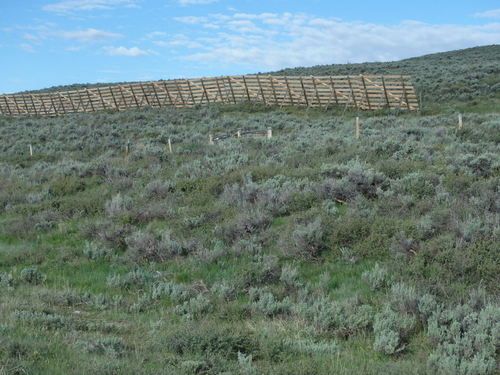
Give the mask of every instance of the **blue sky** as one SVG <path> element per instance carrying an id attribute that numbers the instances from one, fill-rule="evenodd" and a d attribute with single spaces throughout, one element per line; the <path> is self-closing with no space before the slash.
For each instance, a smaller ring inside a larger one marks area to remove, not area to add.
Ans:
<path id="1" fill-rule="evenodd" d="M 430 53 L 490 44 L 500 44 L 500 5 L 497 0 L 465 1 L 452 0 L 388 1 L 251 0 L 32 0 L 14 1 L 0 0 L 0 94 L 65 84 L 166 79 L 263 72 L 289 67 L 336 63 L 395 60 Z"/>

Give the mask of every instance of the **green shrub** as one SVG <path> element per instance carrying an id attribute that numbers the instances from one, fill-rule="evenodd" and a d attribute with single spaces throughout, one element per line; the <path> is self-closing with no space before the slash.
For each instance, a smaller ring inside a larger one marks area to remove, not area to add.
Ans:
<path id="1" fill-rule="evenodd" d="M 253 288 L 249 290 L 249 294 L 252 301 L 251 308 L 255 311 L 260 312 L 270 317 L 278 315 L 283 315 L 288 314 L 290 310 L 291 304 L 290 300 L 286 297 L 280 301 L 271 293 L 261 289 L 257 288 Z"/>
<path id="2" fill-rule="evenodd" d="M 37 267 L 26 267 L 21 270 L 20 276 L 22 280 L 28 283 L 33 284 L 38 284 L 42 283 L 45 279 L 45 275 L 40 271 L 39 271 Z"/>
<path id="3" fill-rule="evenodd" d="M 108 276 L 107 281 L 107 285 L 114 287 L 125 289 L 129 289 L 133 287 L 139 287 L 151 284 L 157 280 L 161 276 L 157 273 L 152 272 L 139 268 L 128 273 L 124 275 L 118 275 L 116 274 Z"/>
<path id="4" fill-rule="evenodd" d="M 287 264 L 285 264 L 282 268 L 280 277 L 280 281 L 284 283 L 287 287 L 293 288 L 300 287 L 302 284 L 299 279 L 299 273 L 297 269 Z"/>
<path id="5" fill-rule="evenodd" d="M 500 328 L 500 307 L 488 304 L 478 311 L 469 305 L 461 305 L 438 311 L 429 318 L 428 327 L 428 333 L 434 343 L 434 349 L 431 353 L 428 360 L 429 371 L 438 374 L 455 374 L 466 375 L 471 374 L 484 375 L 496 373 L 498 369 L 496 360 Z"/>
<path id="6" fill-rule="evenodd" d="M 370 271 L 366 271 L 362 274 L 362 278 L 369 283 L 372 290 L 378 290 L 389 285 L 390 279 L 388 272 L 386 268 L 381 267 L 377 262 L 374 267 Z"/>
<path id="7" fill-rule="evenodd" d="M 309 259 L 317 258 L 320 254 L 324 247 L 324 234 L 321 220 L 318 216 L 314 221 L 303 224 L 297 224 L 291 235 L 291 244 L 283 247 L 284 254 L 294 257 Z"/>
<path id="8" fill-rule="evenodd" d="M 197 319 L 210 312 L 212 308 L 212 304 L 210 300 L 206 297 L 201 294 L 199 294 L 194 297 L 175 307 L 174 312 L 179 315 L 183 316 L 184 318 L 189 320 L 193 319 Z"/>
<path id="9" fill-rule="evenodd" d="M 128 354 L 131 349 L 121 337 L 105 337 L 89 341 L 81 341 L 77 342 L 77 346 L 81 348 L 87 352 L 94 354 L 105 355 L 119 358 L 124 356 Z"/>
<path id="10" fill-rule="evenodd" d="M 390 355 L 398 353 L 404 350 L 410 336 L 413 332 L 416 326 L 416 320 L 412 315 L 396 312 L 386 307 L 384 311 L 376 314 L 373 326 L 375 337 L 374 345 L 373 346 L 374 350 Z"/>
<path id="11" fill-rule="evenodd" d="M 390 304 L 392 309 L 396 312 L 407 314 L 411 313 L 416 314 L 418 310 L 419 297 L 414 287 L 407 285 L 403 283 L 396 283 L 391 287 L 390 294 Z"/>

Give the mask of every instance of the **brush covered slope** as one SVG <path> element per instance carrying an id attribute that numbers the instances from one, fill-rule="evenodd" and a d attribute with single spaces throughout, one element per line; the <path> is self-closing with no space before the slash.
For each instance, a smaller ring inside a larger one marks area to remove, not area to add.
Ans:
<path id="1" fill-rule="evenodd" d="M 500 113 L 491 110 L 487 113 L 464 113 L 462 129 L 457 129 L 457 114 L 362 113 L 360 139 L 355 138 L 354 119 L 359 113 L 337 109 L 272 108 L 253 104 L 185 109 L 161 108 L 112 113 L 75 114 L 57 118 L 0 118 L 0 374 L 488 374 L 498 373 L 500 331 L 499 280 Z M 245 130 L 265 130 L 272 126 L 274 136 L 231 138 L 209 145 L 208 136 Z M 171 137 L 173 153 L 167 147 Z"/>

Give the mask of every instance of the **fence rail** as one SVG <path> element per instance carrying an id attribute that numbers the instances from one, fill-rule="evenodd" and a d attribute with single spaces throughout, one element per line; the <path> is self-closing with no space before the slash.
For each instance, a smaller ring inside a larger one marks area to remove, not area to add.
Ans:
<path id="1" fill-rule="evenodd" d="M 153 81 L 116 85 L 79 90 L 30 94 L 26 93 L 7 95 L 0 95 L 0 114 L 11 116 L 32 115 L 55 116 L 80 112 L 93 112 L 103 110 L 124 110 L 129 108 L 174 106 L 185 107 L 209 103 L 235 103 L 245 101 L 253 101 L 271 105 L 287 106 L 291 105 L 321 107 L 337 105 L 353 106 L 362 109 L 400 108 L 406 110 L 418 110 L 417 98 L 410 76 L 392 75 L 319 76 L 283 76 L 261 75 L 243 75 L 193 79 L 182 79 L 162 81 Z"/>

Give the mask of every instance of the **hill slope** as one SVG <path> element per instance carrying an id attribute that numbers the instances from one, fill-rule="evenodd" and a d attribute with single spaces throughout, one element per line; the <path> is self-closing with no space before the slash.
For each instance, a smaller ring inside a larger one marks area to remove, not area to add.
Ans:
<path id="1" fill-rule="evenodd" d="M 248 103 L 234 106 L 211 106 L 188 109 L 167 108 L 92 114 L 74 114 L 56 118 L 0 118 L 0 250 L 0 373 L 12 374 L 300 374 L 498 374 L 499 274 L 500 113 L 464 113 L 464 127 L 457 129 L 457 116 L 444 110 L 438 115 L 362 113 L 360 138 L 355 137 L 353 112 L 298 108 L 273 108 Z M 247 130 L 265 130 L 272 126 L 273 137 L 233 137 L 210 145 L 208 136 Z"/>

